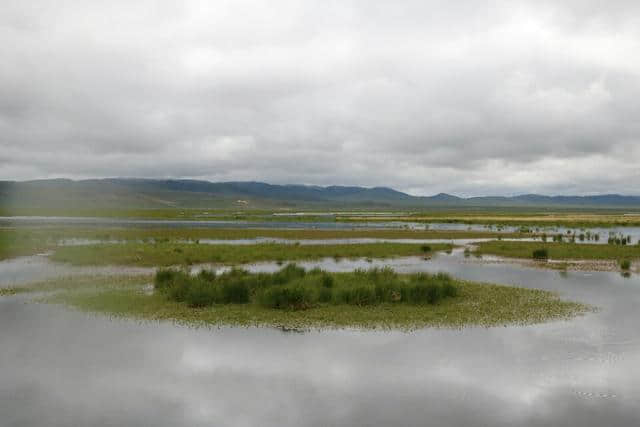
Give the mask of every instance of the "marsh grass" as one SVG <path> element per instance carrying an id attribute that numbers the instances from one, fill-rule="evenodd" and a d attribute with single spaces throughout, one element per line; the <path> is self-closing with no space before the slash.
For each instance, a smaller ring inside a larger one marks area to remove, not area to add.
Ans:
<path id="1" fill-rule="evenodd" d="M 50 258 L 54 261 L 69 263 L 75 265 L 122 265 L 155 266 L 188 265 L 200 263 L 239 264 L 263 261 L 287 261 L 319 259 L 326 257 L 334 257 L 337 261 L 341 258 L 378 258 L 423 255 L 420 245 L 413 244 L 393 243 L 324 245 L 304 245 L 296 246 L 284 244 L 230 245 L 198 245 L 167 243 L 158 244 L 144 243 L 128 243 L 126 244 L 106 244 L 79 246 L 67 246 L 57 248 Z M 431 251 L 448 250 L 453 246 L 449 244 L 431 244 Z"/>
<path id="2" fill-rule="evenodd" d="M 42 235 L 36 235 L 27 231 L 17 231 L 10 229 L 4 229 L 0 228 L 0 260 L 21 256 L 31 255 L 43 252 L 51 248 L 54 243 Z"/>
<path id="3" fill-rule="evenodd" d="M 391 239 L 402 238 L 425 239 L 461 239 L 504 236 L 515 238 L 528 236 L 520 233 L 501 233 L 492 231 L 450 230 L 369 229 L 305 229 L 251 228 L 213 228 L 199 227 L 195 226 L 187 228 L 163 227 L 126 228 L 105 226 L 88 228 L 80 226 L 64 227 L 29 228 L 20 226 L 0 228 L 0 242 L 6 240 L 13 244 L 28 240 L 40 243 L 47 242 L 54 243 L 60 239 L 80 238 L 94 240 L 107 240 L 130 241 L 163 242 L 191 241 L 195 243 L 201 239 L 218 239 L 222 240 L 266 238 L 280 238 L 292 240 L 334 239 L 347 238 L 372 238 Z"/>
<path id="4" fill-rule="evenodd" d="M 631 264 L 630 260 L 626 259 L 622 259 L 624 260 L 620 260 L 619 263 L 621 269 L 627 271 L 630 269 L 631 265 Z"/>
<path id="5" fill-rule="evenodd" d="M 539 249 L 534 249 L 532 253 L 532 258 L 536 260 L 541 260 L 546 261 L 549 257 L 547 248 L 537 248 Z"/>
<path id="6" fill-rule="evenodd" d="M 153 281 L 153 275 L 89 275 L 79 276 L 73 275 L 15 286 L 0 288 L 0 296 L 8 296 L 21 294 L 34 293 L 71 292 L 92 292 L 119 289 L 119 290 L 136 288 L 137 289 L 141 286 L 149 284 Z"/>
<path id="7" fill-rule="evenodd" d="M 182 270 L 158 270 L 154 280 L 155 289 L 170 299 L 179 302 L 184 302 L 191 307 L 202 307 L 217 304 L 237 304 L 256 303 L 268 308 L 300 310 L 315 307 L 321 304 L 341 304 L 362 306 L 386 303 L 435 304 L 445 298 L 453 298 L 458 294 L 453 280 L 448 274 L 440 273 L 434 275 L 423 273 L 400 276 L 389 268 L 364 270 L 357 270 L 352 273 L 329 273 L 316 268 L 308 272 L 294 264 L 289 264 L 275 273 L 251 273 L 237 268 L 218 275 L 204 271 L 194 276 Z"/>

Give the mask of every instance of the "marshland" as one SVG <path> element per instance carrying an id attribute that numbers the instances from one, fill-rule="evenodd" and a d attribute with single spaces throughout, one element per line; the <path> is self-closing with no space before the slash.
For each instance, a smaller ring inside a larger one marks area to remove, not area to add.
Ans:
<path id="1" fill-rule="evenodd" d="M 368 426 L 621 427 L 640 426 L 640 125 L 639 1 L 347 1 L 183 0 L 100 1 L 10 0 L 0 4 L 0 427 L 132 426 L 335 427 Z"/>
<path id="2" fill-rule="evenodd" d="M 323 229 L 312 223 L 278 221 L 277 226 L 255 227 L 241 221 L 205 224 L 196 219 L 191 228 L 182 221 L 144 219 L 144 224 L 40 217 L 36 219 L 3 218 L 0 240 L 0 320 L 17 325 L 0 339 L 15 376 L 3 370 L 2 380 L 11 387 L 25 387 L 23 372 L 39 372 L 39 390 L 62 383 L 66 394 L 80 400 L 79 383 L 70 373 L 100 372 L 82 383 L 103 399 L 109 392 L 100 384 L 100 375 L 120 377 L 127 383 L 162 388 L 170 382 L 185 391 L 192 390 L 189 375 L 227 370 L 232 393 L 216 397 L 224 405 L 230 404 L 235 392 L 257 396 L 285 379 L 299 363 L 296 382 L 305 388 L 300 394 L 276 393 L 275 401 L 302 404 L 314 388 L 360 402 L 370 402 L 372 397 L 358 390 L 375 390 L 375 402 L 394 402 L 411 418 L 419 415 L 395 396 L 393 385 L 400 377 L 412 396 L 423 395 L 424 385 L 408 372 L 421 372 L 422 382 L 443 383 L 437 372 L 452 363 L 461 366 L 485 366 L 465 375 L 498 377 L 505 386 L 538 390 L 542 398 L 568 403 L 585 398 L 601 413 L 609 413 L 611 402 L 624 406 L 635 394 L 629 363 L 640 353 L 633 324 L 627 320 L 640 300 L 640 284 L 634 263 L 640 256 L 635 242 L 638 231 L 629 227 L 581 229 L 541 228 L 532 223 L 519 226 L 431 223 L 408 227 L 405 223 L 377 221 L 371 227 L 358 223 Z M 318 379 L 307 368 L 329 369 L 323 360 L 331 360 L 349 370 L 362 370 L 345 387 Z M 572 269 L 569 261 L 604 260 L 613 263 L 609 271 Z M 457 399 L 455 390 L 449 389 L 429 398 L 441 405 L 453 404 Z M 603 365 L 616 380 L 615 387 L 603 386 L 595 372 Z M 250 369 L 257 354 L 263 367 L 279 379 L 270 381 Z M 552 378 L 555 386 L 531 386 L 543 378 Z M 172 381 L 157 372 L 170 370 L 180 367 Z M 3 403 L 19 409 L 22 402 L 10 397 Z M 44 394 L 33 398 L 47 406 L 52 399 Z M 145 404 L 133 395 L 124 406 Z M 630 245 L 615 241 L 631 234 Z M 264 411 L 266 406 L 254 402 L 253 411 Z M 148 352 L 159 353 L 148 366 Z M 500 410 L 489 406 L 481 417 Z M 58 367 L 54 373 L 46 371 L 51 362 Z M 155 424 L 163 424 L 167 419 L 153 418 Z M 560 261 L 570 266 L 557 271 Z M 58 343 L 67 342 L 64 354 Z M 569 365 L 572 377 L 564 377 Z M 521 264 L 528 259 L 537 265 Z M 25 359 L 20 351 L 33 355 Z"/>

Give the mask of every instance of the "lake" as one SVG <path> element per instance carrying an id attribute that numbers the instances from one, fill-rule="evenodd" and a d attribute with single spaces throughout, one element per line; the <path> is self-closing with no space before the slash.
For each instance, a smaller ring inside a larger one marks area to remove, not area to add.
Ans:
<path id="1" fill-rule="evenodd" d="M 640 334 L 637 309 L 640 305 L 640 276 L 606 272 L 559 272 L 524 267 L 507 263 L 484 263 L 455 250 L 451 255 L 440 254 L 429 261 L 416 257 L 369 261 L 328 259 L 300 264 L 341 271 L 387 264 L 400 271 L 446 271 L 460 278 L 554 290 L 564 297 L 599 306 L 599 311 L 567 321 L 559 321 L 533 326 L 451 329 L 426 329 L 413 332 L 340 330 L 294 332 L 268 328 L 193 328 L 164 323 L 133 321 L 80 313 L 54 305 L 25 303 L 26 296 L 0 297 L 0 362 L 0 412 L 3 426 L 125 425 L 129 426 L 226 425 L 296 426 L 357 425 L 494 425 L 630 426 L 640 424 Z M 83 274 L 87 270 L 53 264 L 44 257 L 26 257 L 0 262 L 0 278 L 11 269 L 16 281 L 68 274 Z M 274 262 L 249 265 L 252 271 L 269 271 L 279 268 Z M 110 275 L 121 272 L 115 267 L 88 270 Z"/>

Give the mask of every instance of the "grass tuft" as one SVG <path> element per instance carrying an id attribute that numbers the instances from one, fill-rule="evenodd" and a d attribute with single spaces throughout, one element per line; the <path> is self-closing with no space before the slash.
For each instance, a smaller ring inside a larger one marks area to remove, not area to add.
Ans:
<path id="1" fill-rule="evenodd" d="M 201 272 L 195 277 L 183 270 L 169 269 L 159 269 L 154 278 L 154 288 L 169 299 L 178 302 L 184 302 L 191 307 L 204 307 L 216 304 L 244 304 L 252 302 L 268 308 L 301 310 L 315 307 L 321 304 L 340 304 L 366 306 L 386 303 L 437 304 L 441 299 L 457 297 L 458 293 L 452 278 L 444 273 L 433 274 L 422 273 L 400 276 L 389 268 L 376 268 L 368 270 L 357 270 L 352 273 L 331 274 L 319 269 L 314 269 L 307 273 L 304 269 L 294 264 L 289 264 L 274 273 L 250 273 L 245 270 L 234 269 L 220 275 L 210 272 Z"/>
<path id="2" fill-rule="evenodd" d="M 546 248 L 540 248 L 538 249 L 534 249 L 532 253 L 532 255 L 533 259 L 540 260 L 545 260 L 545 261 L 549 258 L 548 251 Z"/>

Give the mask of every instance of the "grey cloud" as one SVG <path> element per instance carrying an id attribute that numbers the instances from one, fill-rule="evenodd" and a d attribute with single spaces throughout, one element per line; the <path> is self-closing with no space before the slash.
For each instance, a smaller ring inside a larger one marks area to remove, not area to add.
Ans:
<path id="1" fill-rule="evenodd" d="M 240 1 L 236 2 L 69 2 L 2 2 L 0 14 L 0 179 L 113 176 L 190 177 L 217 180 L 261 180 L 280 183 L 387 185 L 421 194 L 447 191 L 467 195 L 528 192 L 563 193 L 620 192 L 636 193 L 640 113 L 636 105 L 640 92 L 640 58 L 633 54 L 640 46 L 637 2 L 612 2 L 603 9 L 598 2 L 505 1 L 297 2 Z"/>

